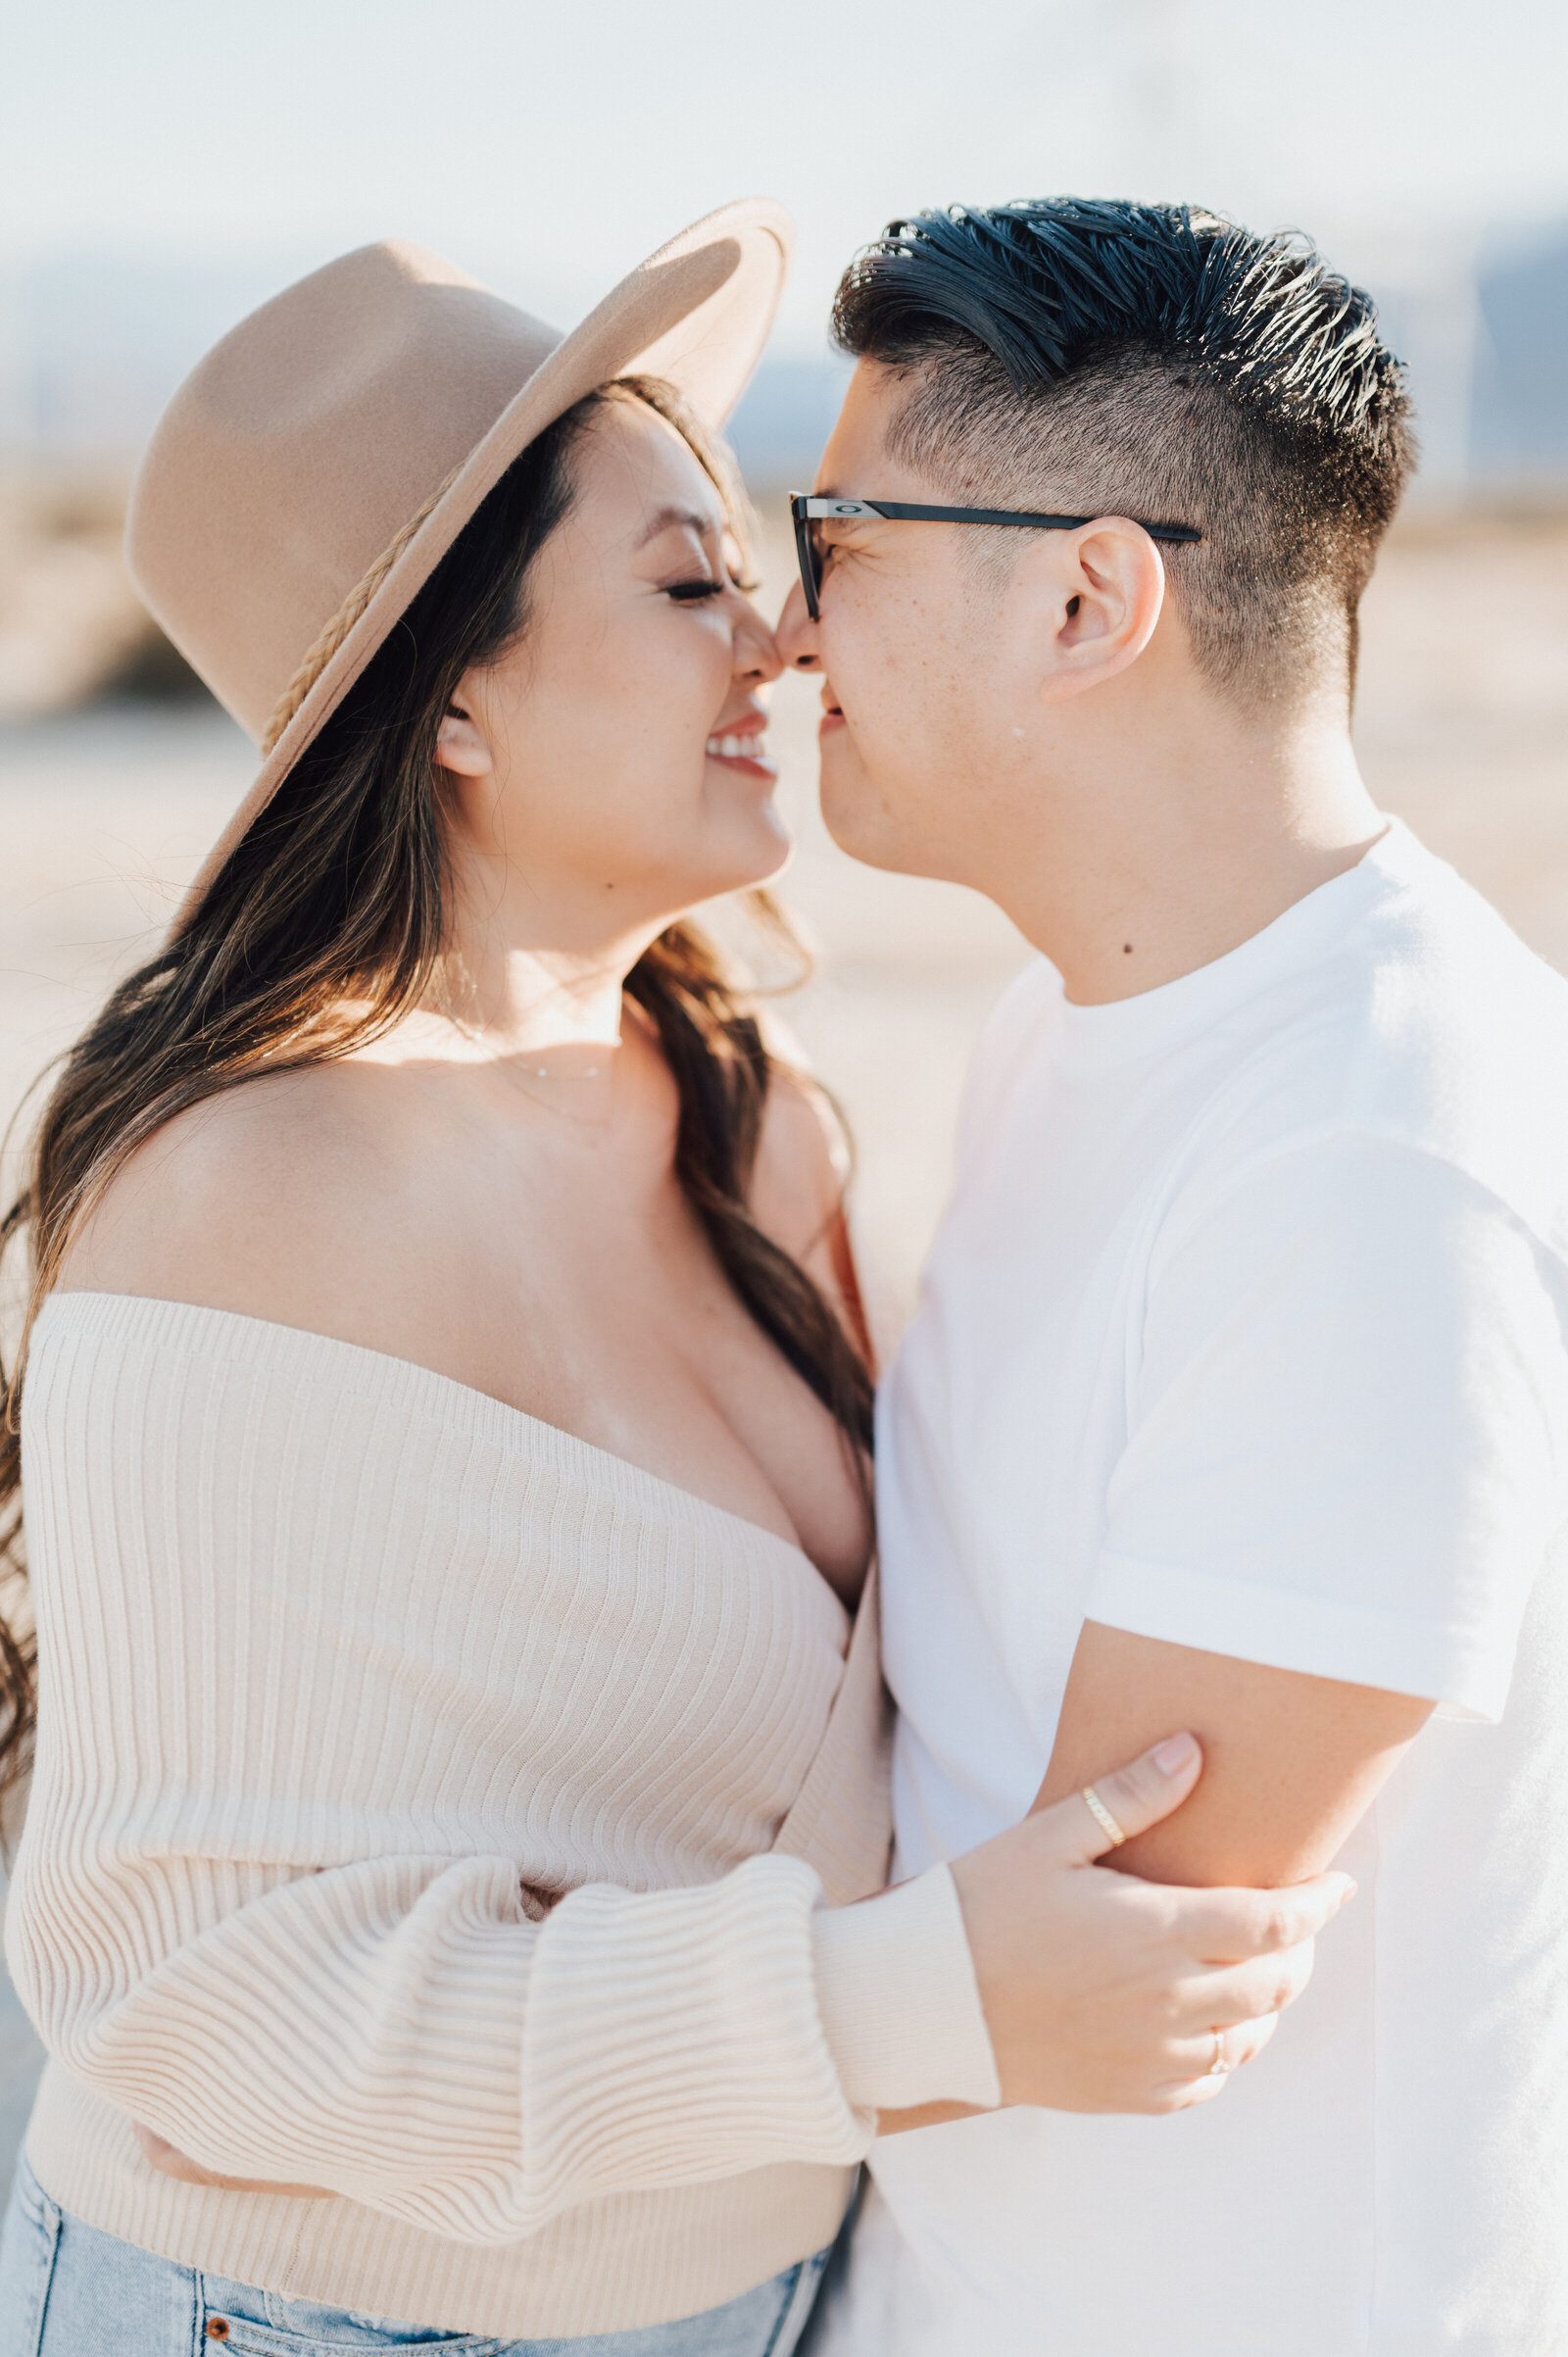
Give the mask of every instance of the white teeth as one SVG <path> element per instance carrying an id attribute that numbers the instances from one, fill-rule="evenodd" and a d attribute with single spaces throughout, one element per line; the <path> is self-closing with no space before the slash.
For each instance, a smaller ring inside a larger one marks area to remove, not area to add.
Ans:
<path id="1" fill-rule="evenodd" d="M 710 738 L 707 743 L 707 753 L 713 758 L 762 758 L 759 739 L 754 736 L 739 736 L 724 735 Z"/>

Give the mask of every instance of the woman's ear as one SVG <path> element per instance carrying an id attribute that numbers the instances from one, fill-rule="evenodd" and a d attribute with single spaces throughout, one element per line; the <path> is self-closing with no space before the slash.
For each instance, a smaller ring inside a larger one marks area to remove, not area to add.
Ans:
<path id="1" fill-rule="evenodd" d="M 1105 681 L 1134 663 L 1150 642 L 1162 610 L 1166 574 L 1156 544 L 1137 523 L 1118 517 L 1102 517 L 1074 532 L 1043 535 L 1052 545 L 1042 552 L 1046 562 L 1037 589 L 1044 591 L 1047 622 L 1041 691 L 1044 701 L 1056 702 Z"/>
<path id="2" fill-rule="evenodd" d="M 475 779 L 488 775 L 493 765 L 489 745 L 460 692 L 448 706 L 439 727 L 435 755 L 437 764 L 460 776 Z"/>

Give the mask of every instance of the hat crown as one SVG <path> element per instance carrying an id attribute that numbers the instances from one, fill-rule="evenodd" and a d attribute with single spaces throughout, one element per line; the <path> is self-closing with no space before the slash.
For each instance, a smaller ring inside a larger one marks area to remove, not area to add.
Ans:
<path id="1" fill-rule="evenodd" d="M 342 257 L 294 285 L 243 320 L 201 361 L 167 409 L 138 472 L 127 530 L 127 558 L 138 589 L 168 634 L 248 732 L 259 738 L 304 656 L 390 543 L 483 438 L 560 342 L 560 334 L 418 245 L 387 240 Z"/>

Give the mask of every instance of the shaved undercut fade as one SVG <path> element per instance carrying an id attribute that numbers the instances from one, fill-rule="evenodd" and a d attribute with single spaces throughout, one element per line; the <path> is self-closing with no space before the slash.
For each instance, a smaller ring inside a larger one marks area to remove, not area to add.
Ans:
<path id="1" fill-rule="evenodd" d="M 980 210 L 954 208 L 896 221 L 844 273 L 833 310 L 836 343 L 908 380 L 889 435 L 890 454 L 967 503 L 1080 514 L 1144 516 L 1199 527 L 1202 541 L 1161 549 L 1197 663 L 1217 688 L 1245 707 L 1295 704 L 1332 672 L 1353 690 L 1358 604 L 1415 458 L 1402 368 L 1378 337 L 1375 308 L 1296 233 L 1256 237 L 1219 216 L 1192 208 L 1056 198 Z M 987 567 L 1011 567 L 1022 534 L 974 528 Z"/>

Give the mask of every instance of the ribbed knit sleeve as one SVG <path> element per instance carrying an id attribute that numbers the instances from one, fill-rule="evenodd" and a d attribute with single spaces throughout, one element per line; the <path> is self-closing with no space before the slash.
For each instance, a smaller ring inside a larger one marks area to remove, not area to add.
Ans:
<path id="1" fill-rule="evenodd" d="M 661 1513 L 671 1496 L 648 1477 L 584 1481 L 582 1447 L 395 1360 L 173 1305 L 76 1296 L 51 1305 L 38 1329 L 25 1391 L 24 1484 L 42 1651 L 41 1732 L 30 1817 L 7 1914 L 7 1956 L 44 2042 L 74 2076 L 217 2172 L 318 2185 L 442 2237 L 506 2243 L 598 2195 L 707 2181 L 784 2159 L 844 2163 L 862 2153 L 873 2122 L 845 2099 L 816 2004 L 812 1924 L 818 1877 L 799 1858 L 756 1854 L 819 1740 L 842 1653 L 843 1614 L 826 1588 L 723 1515 Z"/>
<path id="2" fill-rule="evenodd" d="M 991 2109 L 1001 2103 L 1002 2088 L 956 1887 L 949 1867 L 942 1865 L 856 1906 L 820 1910 L 813 1924 L 818 2005 L 841 2083 L 850 2101 L 874 2112 L 955 2101 Z"/>

